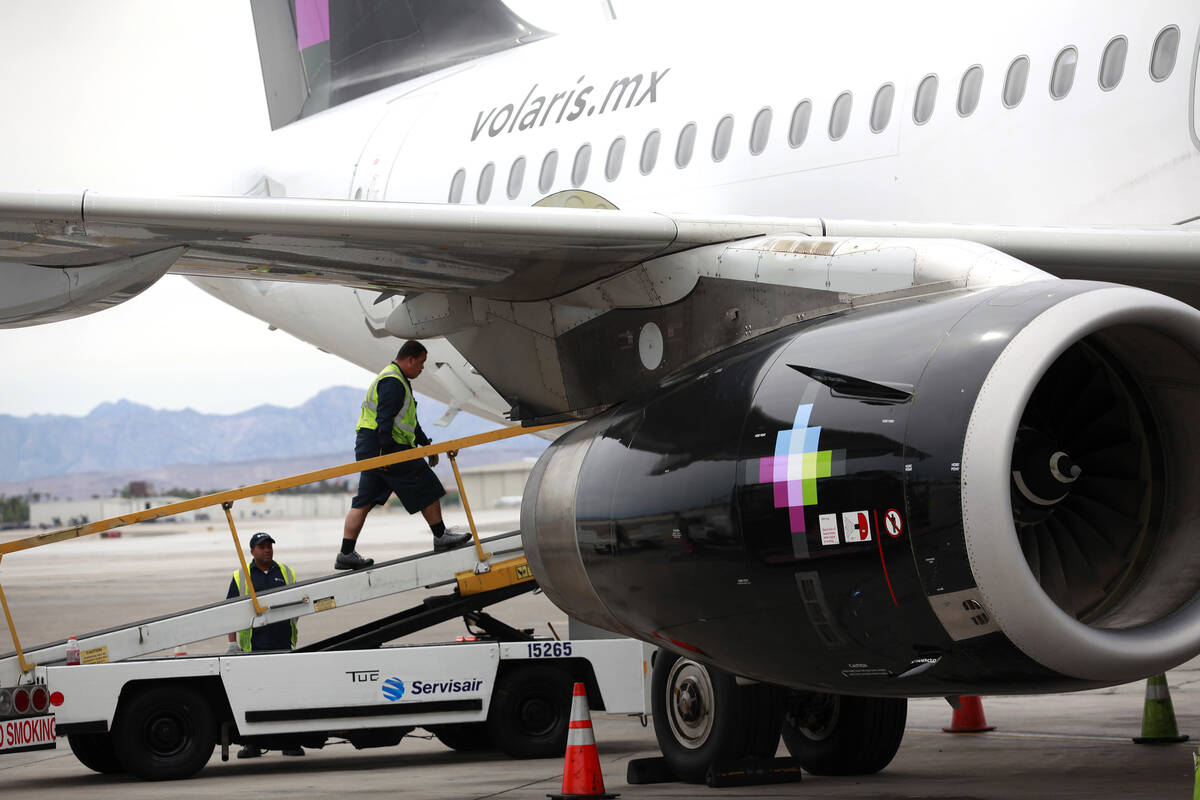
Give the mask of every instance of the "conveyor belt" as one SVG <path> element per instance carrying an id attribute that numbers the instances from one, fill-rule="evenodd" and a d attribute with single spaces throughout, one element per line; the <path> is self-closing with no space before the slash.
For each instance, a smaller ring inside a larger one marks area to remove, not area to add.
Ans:
<path id="1" fill-rule="evenodd" d="M 268 610 L 256 617 L 250 597 L 236 598 L 78 636 L 77 640 L 85 661 L 89 652 L 104 649 L 104 661 L 119 661 L 206 639 L 249 627 L 256 627 L 419 588 L 454 583 L 457 573 L 476 570 L 478 564 L 475 547 L 465 547 L 442 553 L 428 552 L 377 564 L 357 571 L 336 573 L 299 582 L 282 588 L 259 593 L 259 600 Z M 491 561 L 498 561 L 522 555 L 520 532 L 511 532 L 482 540 L 484 550 L 492 554 Z M 65 662 L 66 641 L 26 648 L 26 661 L 44 665 Z M 17 653 L 0 654 L 0 686 L 17 686 L 22 673 Z"/>

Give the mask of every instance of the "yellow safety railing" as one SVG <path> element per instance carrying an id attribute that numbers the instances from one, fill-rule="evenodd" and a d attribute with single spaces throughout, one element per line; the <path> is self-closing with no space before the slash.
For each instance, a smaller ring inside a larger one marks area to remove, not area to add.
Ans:
<path id="1" fill-rule="evenodd" d="M 256 614 L 260 615 L 268 608 L 260 603 L 248 575 L 247 566 L 231 513 L 233 502 L 248 498 L 446 452 L 453 452 L 488 443 L 555 428 L 567 423 L 556 423 L 541 426 L 505 428 L 350 463 L 181 501 L 129 514 L 70 527 L 0 544 L 0 560 L 8 554 L 94 534 L 120 527 L 219 504 L 225 511 L 237 554 Z M 455 456 L 451 454 L 450 458 L 478 557 L 481 563 L 492 555 L 483 552 L 475 524 L 469 508 Z M 31 670 L 37 665 L 26 661 L 3 589 L 0 584 L 0 602 L 23 673 Z"/>

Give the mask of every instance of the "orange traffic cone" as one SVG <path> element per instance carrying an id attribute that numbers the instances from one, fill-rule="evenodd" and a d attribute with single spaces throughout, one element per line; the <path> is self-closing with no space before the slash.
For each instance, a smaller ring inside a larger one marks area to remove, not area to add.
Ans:
<path id="1" fill-rule="evenodd" d="M 619 794 L 606 794 L 592 727 L 585 686 L 582 682 L 576 682 L 574 686 L 568 736 L 563 770 L 562 793 L 546 795 L 555 800 L 565 800 L 571 798 L 616 798 Z"/>
<path id="2" fill-rule="evenodd" d="M 951 726 L 942 730 L 946 732 L 957 733 L 976 733 L 994 730 L 995 726 L 987 725 L 981 701 L 978 696 L 962 696 L 958 698 L 959 706 L 953 710 Z"/>

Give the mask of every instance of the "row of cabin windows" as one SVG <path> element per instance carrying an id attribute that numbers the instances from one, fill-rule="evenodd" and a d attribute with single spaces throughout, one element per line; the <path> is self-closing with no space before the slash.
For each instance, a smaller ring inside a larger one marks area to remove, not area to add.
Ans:
<path id="1" fill-rule="evenodd" d="M 1149 65 L 1150 78 L 1160 82 L 1168 79 L 1176 65 L 1180 40 L 1179 27 L 1167 26 L 1156 37 Z M 1120 83 L 1124 74 L 1129 41 L 1123 35 L 1112 38 L 1102 52 L 1097 78 L 1101 90 L 1110 91 Z M 1048 94 L 1057 101 L 1065 98 L 1073 88 L 1078 60 L 1078 48 L 1068 45 L 1057 54 L 1052 68 Z M 1022 54 L 1010 63 L 1000 97 L 1005 108 L 1014 109 L 1025 97 L 1031 60 Z M 965 70 L 959 82 L 956 105 L 959 116 L 968 117 L 979 107 L 984 71 L 979 64 Z M 912 116 L 915 125 L 928 123 L 934 111 L 939 85 L 939 76 L 930 73 L 919 82 L 914 98 Z M 869 114 L 869 129 L 874 133 L 882 133 L 891 122 L 896 86 L 887 82 L 876 91 Z M 848 131 L 853 101 L 853 94 L 846 90 L 833 101 L 827 132 L 831 140 L 840 140 Z M 810 99 L 801 100 L 793 110 L 787 132 L 788 146 L 798 149 L 807 138 L 813 109 Z M 753 119 L 748 143 L 751 154 L 758 156 L 766 149 L 773 119 L 773 109 L 764 106 Z M 710 157 L 718 163 L 727 157 L 733 141 L 734 116 L 726 115 L 715 125 Z M 686 168 L 694 155 L 697 132 L 695 121 L 684 125 L 675 144 L 674 162 L 677 168 Z M 650 174 L 657 164 L 662 136 L 656 128 L 643 141 L 637 167 L 644 176 Z M 617 137 L 610 145 L 603 165 L 606 180 L 615 181 L 623 169 L 626 147 L 626 137 Z M 592 145 L 584 143 L 575 154 L 570 175 L 572 186 L 579 187 L 586 181 L 592 156 Z M 548 194 L 557 174 L 559 155 L 554 149 L 544 156 L 538 175 L 538 191 Z M 516 199 L 524 184 L 526 158 L 518 157 L 510 168 L 506 191 L 508 199 Z M 486 203 L 492 194 L 495 166 L 489 162 L 481 171 L 476 193 L 477 203 Z M 461 203 L 467 173 L 461 168 L 453 175 L 448 202 Z"/>

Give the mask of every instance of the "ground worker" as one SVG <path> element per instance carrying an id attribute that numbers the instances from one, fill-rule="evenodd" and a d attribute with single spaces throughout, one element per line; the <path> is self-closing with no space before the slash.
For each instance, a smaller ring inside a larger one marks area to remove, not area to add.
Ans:
<path id="1" fill-rule="evenodd" d="M 410 515 L 420 511 L 433 532 L 435 552 L 441 552 L 466 544 L 472 538 L 470 533 L 446 529 L 442 519 L 440 499 L 446 492 L 431 468 L 437 464 L 438 456 L 434 453 L 428 460 L 416 459 L 361 473 L 358 490 L 345 521 L 341 549 L 335 560 L 335 569 L 356 569 L 372 565 L 374 559 L 364 558 L 355 551 L 355 545 L 367 515 L 373 507 L 385 504 L 394 492 Z M 362 460 L 430 444 L 417 419 L 417 401 L 410 382 L 423 372 L 428 353 L 420 342 L 410 340 L 404 343 L 393 360 L 376 377 L 370 386 L 362 406 L 356 430 L 355 459 Z"/>
<path id="2" fill-rule="evenodd" d="M 253 562 L 247 566 L 250 576 L 250 581 L 256 593 L 295 583 L 295 573 L 286 565 L 273 560 L 274 539 L 265 532 L 257 532 L 249 539 L 249 551 Z M 228 634 L 229 644 L 228 653 L 292 650 L 297 642 L 297 623 L 294 618 L 255 628 L 251 628 Z M 227 599 L 249 594 L 245 582 L 245 574 L 240 568 L 235 570 L 227 593 Z M 237 758 L 252 758 L 261 756 L 264 751 L 253 745 L 246 745 L 237 754 Z M 303 756 L 304 752 L 300 746 L 282 748 L 282 755 Z"/>

